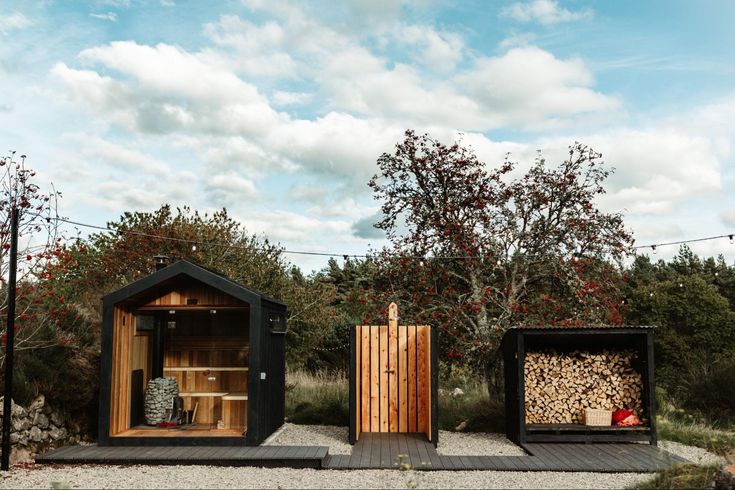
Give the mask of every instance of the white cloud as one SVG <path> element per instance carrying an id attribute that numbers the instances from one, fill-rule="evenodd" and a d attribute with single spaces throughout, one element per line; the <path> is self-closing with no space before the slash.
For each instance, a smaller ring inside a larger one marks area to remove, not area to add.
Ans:
<path id="1" fill-rule="evenodd" d="M 521 22 L 538 22 L 544 25 L 551 25 L 559 23 L 592 19 L 593 13 L 589 9 L 573 12 L 560 6 L 558 2 L 554 0 L 534 0 L 526 3 L 517 2 L 503 8 L 500 12 L 500 17 L 509 18 Z"/>
<path id="2" fill-rule="evenodd" d="M 249 229 L 257 233 L 264 233 L 274 241 L 309 242 L 315 244 L 315 249 L 324 250 L 324 236 L 349 236 L 350 228 L 350 222 L 343 220 L 335 220 L 323 219 L 283 210 L 275 210 L 273 211 L 266 211 L 256 216 L 245 217 Z"/>
<path id="3" fill-rule="evenodd" d="M 223 16 L 216 22 L 205 25 L 205 32 L 219 48 L 216 52 L 211 49 L 197 55 L 200 59 L 251 78 L 277 77 L 291 81 L 307 80 L 317 85 L 313 96 L 328 100 L 328 108 L 334 111 L 398 121 L 406 126 L 441 125 L 468 130 L 486 130 L 510 124 L 538 127 L 548 123 L 561 124 L 577 115 L 614 109 L 618 104 L 617 99 L 592 90 L 593 77 L 581 59 L 562 60 L 535 46 L 512 49 L 500 57 L 473 56 L 474 64 L 458 74 L 455 67 L 465 59 L 467 48 L 457 32 L 440 31 L 429 25 L 396 23 L 383 26 L 373 33 L 381 43 L 406 51 L 410 61 L 397 63 L 375 53 L 370 47 L 375 38 L 365 39 L 318 22 L 294 4 L 252 5 L 277 16 L 258 24 L 232 16 Z M 290 99 L 280 97 L 273 102 L 283 108 Z"/>
<path id="4" fill-rule="evenodd" d="M 124 75 L 120 81 L 93 71 L 73 69 L 61 62 L 51 71 L 64 85 L 73 99 L 81 103 L 89 110 L 130 130 L 157 133 L 172 131 L 213 131 L 228 134 L 246 133 L 257 134 L 276 124 L 281 116 L 272 109 L 256 87 L 238 78 L 234 73 L 216 67 L 177 47 L 163 44 L 152 47 L 130 42 L 115 42 L 86 50 L 79 55 L 84 61 L 103 64 L 108 69 Z"/>
<path id="5" fill-rule="evenodd" d="M 536 35 L 533 33 L 517 33 L 509 36 L 505 38 L 499 43 L 499 47 L 503 49 L 508 49 L 518 47 L 525 47 L 531 45 L 536 38 Z"/>
<path id="6" fill-rule="evenodd" d="M 420 50 L 419 59 L 427 68 L 440 72 L 449 72 L 453 71 L 462 58 L 465 47 L 463 40 L 458 34 L 449 32 L 439 32 L 430 26 L 420 25 L 407 25 L 399 24 L 395 30 L 394 35 L 401 41 L 409 45 L 417 46 Z"/>
<path id="7" fill-rule="evenodd" d="M 472 69 L 460 76 L 459 80 L 476 101 L 481 104 L 482 113 L 495 114 L 496 121 L 490 120 L 487 124 L 503 125 L 518 123 L 532 124 L 547 118 L 571 116 L 582 113 L 615 110 L 619 105 L 619 100 L 592 90 L 593 76 L 581 59 L 575 58 L 564 60 L 559 59 L 549 52 L 534 46 L 512 48 L 502 56 L 480 58 Z"/>
<path id="8" fill-rule="evenodd" d="M 730 209 L 720 213 L 720 218 L 722 222 L 732 230 L 735 230 L 735 209 Z"/>
<path id="9" fill-rule="evenodd" d="M 277 91 L 273 93 L 273 101 L 275 105 L 280 106 L 302 105 L 311 102 L 313 99 L 314 94 L 302 92 L 282 91 Z"/>
<path id="10" fill-rule="evenodd" d="M 243 21 L 239 17 L 231 15 L 224 15 L 215 23 L 209 23 L 204 26 L 204 33 L 218 46 L 231 50 L 232 54 L 224 61 L 236 71 L 254 77 L 287 77 L 294 76 L 296 68 L 296 63 L 286 49 L 293 34 L 288 32 L 278 23 L 274 21 L 267 21 L 261 25 L 257 25 L 249 21 Z"/>
<path id="11" fill-rule="evenodd" d="M 108 12 L 106 13 L 90 13 L 91 17 L 95 18 L 112 22 L 116 22 L 117 20 L 117 14 L 114 12 Z"/>
<path id="12" fill-rule="evenodd" d="M 107 141 L 97 136 L 77 135 L 69 138 L 81 145 L 81 154 L 87 159 L 90 164 L 103 164 L 126 173 L 133 172 L 156 176 L 161 176 L 171 172 L 169 165 L 163 162 L 131 148 L 129 144 L 125 146 Z"/>
<path id="13" fill-rule="evenodd" d="M 259 194 L 253 181 L 239 175 L 233 171 L 220 173 L 208 174 L 205 178 L 205 191 L 207 192 L 212 203 L 218 206 L 227 206 L 245 200 L 251 200 L 257 197 Z"/>
<path id="14" fill-rule="evenodd" d="M 0 34 L 5 35 L 9 34 L 11 31 L 23 29 L 30 26 L 34 23 L 21 13 L 15 11 L 15 13 L 4 15 L 0 14 Z"/>

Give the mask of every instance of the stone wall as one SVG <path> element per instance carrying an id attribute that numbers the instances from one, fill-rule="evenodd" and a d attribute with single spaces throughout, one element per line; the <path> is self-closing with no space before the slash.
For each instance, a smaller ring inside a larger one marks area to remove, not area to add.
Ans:
<path id="1" fill-rule="evenodd" d="M 43 395 L 39 395 L 26 409 L 12 401 L 11 418 L 11 432 L 10 439 L 12 448 L 10 458 L 11 465 L 32 460 L 35 455 L 50 448 L 79 443 L 81 439 L 80 428 L 77 424 L 70 423 L 65 415 L 47 404 Z M 3 398 L 0 396 L 0 422 L 3 418 Z"/>

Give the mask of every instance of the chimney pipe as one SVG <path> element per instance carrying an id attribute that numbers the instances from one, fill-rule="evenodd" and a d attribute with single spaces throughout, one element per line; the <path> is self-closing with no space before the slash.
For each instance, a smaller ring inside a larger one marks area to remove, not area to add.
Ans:
<path id="1" fill-rule="evenodd" d="M 153 257 L 155 265 L 155 270 L 158 271 L 164 268 L 169 265 L 169 257 L 165 255 L 156 255 Z"/>

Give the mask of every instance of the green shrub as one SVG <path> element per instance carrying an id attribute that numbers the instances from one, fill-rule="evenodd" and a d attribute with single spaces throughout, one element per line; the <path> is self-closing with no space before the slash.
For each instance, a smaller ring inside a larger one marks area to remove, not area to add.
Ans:
<path id="1" fill-rule="evenodd" d="M 735 359 L 731 356 L 724 356 L 710 363 L 703 361 L 694 363 L 684 377 L 682 403 L 686 408 L 695 410 L 700 413 L 711 423 L 729 425 L 735 424 Z"/>

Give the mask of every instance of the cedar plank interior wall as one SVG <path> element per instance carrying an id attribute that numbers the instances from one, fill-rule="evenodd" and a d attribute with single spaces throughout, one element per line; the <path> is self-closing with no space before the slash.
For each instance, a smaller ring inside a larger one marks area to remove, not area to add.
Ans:
<path id="1" fill-rule="evenodd" d="M 222 292 L 212 288 L 197 284 L 190 284 L 176 287 L 175 289 L 148 302 L 145 306 L 187 306 L 187 299 L 196 299 L 199 306 L 242 306 L 246 308 L 247 304 Z"/>
<path id="2" fill-rule="evenodd" d="M 398 325 L 392 320 L 388 326 L 357 326 L 354 332 L 355 350 L 354 404 L 355 408 L 355 439 L 359 438 L 360 432 L 423 432 L 432 441 L 432 384 L 430 327 Z"/>
<path id="3" fill-rule="evenodd" d="M 110 416 L 109 435 L 114 436 L 130 428 L 131 372 L 137 369 L 144 369 L 144 383 L 150 379 L 152 367 L 150 336 L 148 332 L 135 332 L 135 313 L 116 306 L 114 310 L 113 328 L 112 373 L 110 396 Z M 248 307 L 246 303 L 210 287 L 194 284 L 185 284 L 149 301 L 144 306 L 168 306 L 186 308 L 188 299 L 197 299 L 197 306 L 239 306 Z M 227 426 L 242 427 L 245 420 L 246 403 L 242 401 L 231 401 L 226 413 L 231 417 L 226 422 Z M 178 374 L 166 373 L 167 376 L 175 376 L 181 382 L 193 381 L 195 386 L 202 386 L 199 379 L 204 373 Z M 207 418 L 212 418 L 210 407 L 204 407 L 200 398 L 200 405 L 197 412 L 197 419 L 203 422 L 212 422 Z M 237 364 L 247 366 L 247 337 L 237 339 L 240 343 L 240 348 L 237 354 L 241 360 L 244 354 L 244 365 L 241 361 Z M 247 392 L 247 376 L 243 376 L 244 380 L 234 380 L 232 384 L 238 391 Z M 179 350 L 178 354 L 186 357 L 188 362 L 198 362 L 193 351 L 186 354 Z M 166 356 L 163 364 L 171 366 L 173 362 L 185 362 Z M 225 375 L 217 382 L 223 382 L 237 373 L 219 373 Z M 206 359 L 207 364 L 223 362 L 226 366 L 225 359 Z M 190 399 L 185 399 L 185 409 L 192 409 L 190 405 Z M 217 413 L 221 413 L 221 407 L 217 407 Z M 207 342 L 206 348 L 211 348 Z M 186 375 L 186 380 L 180 379 Z M 212 391 L 210 386 L 207 391 Z M 231 386 L 229 391 L 234 391 Z"/>

